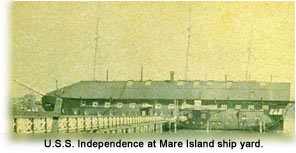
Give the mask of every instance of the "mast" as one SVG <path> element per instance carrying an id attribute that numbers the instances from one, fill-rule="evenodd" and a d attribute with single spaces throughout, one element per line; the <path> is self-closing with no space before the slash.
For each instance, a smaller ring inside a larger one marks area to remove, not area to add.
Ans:
<path id="1" fill-rule="evenodd" d="M 109 70 L 107 68 L 106 73 L 106 81 L 109 81 Z"/>
<path id="2" fill-rule="evenodd" d="M 249 46 L 247 50 L 248 52 L 247 64 L 246 73 L 246 80 L 247 82 L 250 78 L 250 74 L 249 69 L 251 54 L 251 49 Z"/>
<path id="3" fill-rule="evenodd" d="M 250 39 L 248 43 L 247 53 L 248 51 L 247 64 L 246 72 L 245 76 L 246 74 L 245 78 L 246 76 L 246 81 L 249 81 L 251 78 L 251 73 L 249 72 L 249 68 L 251 63 L 249 62 L 251 62 L 252 50 L 252 46 L 253 32 L 253 27 L 251 27 L 251 30 Z"/>
<path id="4" fill-rule="evenodd" d="M 191 40 L 191 6 L 189 9 L 188 16 L 189 14 L 188 18 L 188 22 L 187 35 L 187 42 L 186 57 L 185 70 L 184 79 L 187 80 L 188 80 L 188 75 L 189 59 L 189 55 Z"/>
<path id="5" fill-rule="evenodd" d="M 143 81 L 143 65 L 141 65 L 140 80 L 141 81 Z"/>
<path id="6" fill-rule="evenodd" d="M 96 30 L 95 43 L 94 61 L 93 62 L 93 80 L 96 80 L 96 59 L 98 47 L 99 31 L 98 33 L 99 27 L 99 17 L 97 20 Z"/>

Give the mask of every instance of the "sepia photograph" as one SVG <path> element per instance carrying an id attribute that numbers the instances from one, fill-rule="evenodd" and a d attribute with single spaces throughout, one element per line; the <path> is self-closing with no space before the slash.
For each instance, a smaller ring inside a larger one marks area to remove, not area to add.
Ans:
<path id="1" fill-rule="evenodd" d="M 53 137 L 77 137 L 82 138 L 95 137 L 99 139 L 122 138 L 130 139 L 165 138 L 184 140 L 190 138 L 209 138 L 218 137 L 273 139 L 277 140 L 293 138 L 295 134 L 294 59 L 295 53 L 294 24 L 294 2 L 173 2 L 148 1 L 120 2 L 26 2 L 19 1 L 11 3 L 10 12 L 9 80 L 9 129 L 12 137 L 29 139 Z"/>

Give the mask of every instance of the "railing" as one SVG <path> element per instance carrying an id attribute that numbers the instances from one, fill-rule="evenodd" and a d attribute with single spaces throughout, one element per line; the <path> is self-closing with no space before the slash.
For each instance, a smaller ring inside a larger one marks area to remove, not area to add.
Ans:
<path id="1" fill-rule="evenodd" d="M 136 116 L 114 117 L 90 116 L 61 116 L 57 117 L 45 116 L 15 116 L 12 123 L 13 127 L 15 133 L 20 134 L 32 134 L 45 133 L 60 132 L 64 133 L 77 132 L 91 131 L 98 130 L 111 129 L 123 127 L 136 126 L 149 125 L 149 124 L 153 125 L 160 124 L 167 122 L 174 122 L 176 118 L 166 118 L 158 116 Z"/>

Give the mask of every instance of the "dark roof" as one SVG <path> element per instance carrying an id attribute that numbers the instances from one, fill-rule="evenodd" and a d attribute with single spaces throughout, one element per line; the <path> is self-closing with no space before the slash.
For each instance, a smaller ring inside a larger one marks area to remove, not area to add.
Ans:
<path id="1" fill-rule="evenodd" d="M 99 99 L 107 99 L 111 98 L 116 99 L 228 99 L 226 98 L 242 100 L 246 99 L 255 100 L 263 98 L 265 100 L 289 100 L 290 92 L 290 83 L 274 83 L 266 82 L 244 81 L 230 81 L 226 82 L 222 81 L 181 81 L 183 80 L 175 81 L 151 81 L 146 81 L 81 81 L 57 90 L 51 92 L 47 94 L 52 96 L 57 94 L 62 97 L 67 98 Z"/>

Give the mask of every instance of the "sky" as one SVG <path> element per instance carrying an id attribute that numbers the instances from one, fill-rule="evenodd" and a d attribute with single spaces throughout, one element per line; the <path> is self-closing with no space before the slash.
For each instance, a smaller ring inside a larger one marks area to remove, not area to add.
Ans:
<path id="1" fill-rule="evenodd" d="M 191 25 L 191 35 L 188 60 L 188 80 L 224 80 L 224 76 L 228 75 L 228 80 L 245 80 L 245 72 L 249 69 L 251 80 L 264 81 L 270 81 L 271 74 L 274 82 L 291 82 L 294 86 L 294 2 L 148 2 L 15 2 L 11 5 L 10 28 L 10 80 L 16 79 L 29 85 L 37 90 L 45 93 L 56 89 L 56 80 L 58 80 L 58 86 L 62 87 L 83 80 L 93 80 L 96 28 L 98 20 L 98 44 L 96 59 L 96 80 L 105 80 L 107 68 L 109 72 L 109 80 L 139 80 L 141 65 L 144 69 L 144 80 L 169 80 L 169 71 L 175 71 L 175 79 L 184 81 L 185 71 L 186 53 L 188 38 L 188 26 Z M 11 96 L 17 96 L 31 92 L 11 81 Z M 189 23 L 189 10 L 191 10 L 191 23 Z M 248 53 L 250 53 L 250 57 L 248 61 Z M 291 93 L 295 91 L 293 86 Z"/>

